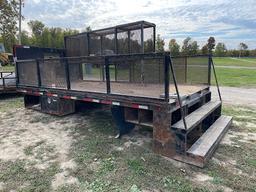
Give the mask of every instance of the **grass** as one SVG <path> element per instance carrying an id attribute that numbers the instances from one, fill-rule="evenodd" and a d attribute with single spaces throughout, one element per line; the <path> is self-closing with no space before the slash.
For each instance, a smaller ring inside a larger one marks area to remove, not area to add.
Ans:
<path id="1" fill-rule="evenodd" d="M 223 57 L 213 57 L 214 64 L 217 66 L 235 66 L 252 67 L 256 67 L 256 58 L 239 58 Z"/>
<path id="2" fill-rule="evenodd" d="M 59 130 L 64 127 L 73 137 L 73 143 L 68 157 L 76 162 L 76 167 L 70 170 L 70 175 L 78 179 L 79 183 L 65 184 L 60 186 L 57 191 L 71 192 L 90 191 L 96 192 L 113 191 L 120 191 L 139 192 L 145 190 L 189 192 L 197 191 L 201 192 L 212 191 L 224 191 L 223 187 L 228 187 L 236 191 L 255 191 L 256 187 L 255 169 L 256 165 L 256 143 L 246 143 L 239 140 L 243 137 L 234 137 L 233 140 L 239 147 L 223 144 L 219 146 L 213 157 L 226 165 L 218 163 L 212 158 L 204 169 L 188 166 L 177 167 L 175 163 L 153 153 L 150 139 L 144 141 L 142 145 L 137 145 L 136 142 L 141 141 L 149 134 L 148 130 L 138 130 L 130 138 L 125 137 L 119 140 L 112 137 L 116 134 L 116 128 L 112 120 L 110 112 L 105 109 L 98 109 L 84 112 L 72 116 L 73 125 L 66 127 L 64 122 L 62 127 L 58 127 Z M 33 166 L 32 162 L 23 160 L 8 161 L 0 160 L 0 182 L 4 183 L 4 187 L 2 191 L 52 191 L 51 184 L 56 174 L 60 172 L 60 164 L 52 162 L 46 169 L 40 170 Z M 256 125 L 256 114 L 255 109 L 228 106 L 223 108 L 223 114 L 234 116 L 234 121 L 240 123 L 239 126 L 235 123 L 231 128 L 231 132 L 256 133 L 256 127 L 251 127 L 246 124 Z M 37 155 L 36 160 L 43 161 L 43 153 L 51 153 L 55 154 L 59 152 L 44 141 L 39 141 L 26 147 L 23 152 L 28 156 Z M 4 113 L 19 106 L 22 101 L 20 98 L 5 99 L 5 105 L 9 105 L 9 108 L 5 107 Z M 214 178 L 207 182 L 194 182 L 193 179 L 197 173 L 202 173 Z M 49 115 L 45 114 L 41 114 L 41 118 L 37 118 L 37 122 L 45 122 Z M 65 118 L 58 118 L 58 121 L 68 122 L 69 117 Z M 227 163 L 230 159 L 236 162 L 234 166 Z M 239 170 L 244 174 L 240 174 L 234 170 Z M 127 143 L 132 143 L 126 148 Z M 0 106 L 4 105 L 0 100 Z"/>
<path id="3" fill-rule="evenodd" d="M 236 69 L 220 68 L 216 68 L 217 77 L 219 82 L 219 85 L 222 86 L 241 87 L 256 87 L 256 69 Z M 212 74 L 212 82 L 213 84 L 216 82 Z"/>
<path id="4" fill-rule="evenodd" d="M 0 72 L 8 72 L 16 70 L 14 69 L 16 68 L 12 65 L 8 65 L 0 67 Z"/>

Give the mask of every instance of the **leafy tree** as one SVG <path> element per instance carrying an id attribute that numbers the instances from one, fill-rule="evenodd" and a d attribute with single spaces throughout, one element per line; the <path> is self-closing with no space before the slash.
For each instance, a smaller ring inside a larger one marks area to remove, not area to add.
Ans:
<path id="1" fill-rule="evenodd" d="M 244 56 L 248 56 L 248 54 L 249 56 L 248 51 L 245 51 L 249 48 L 248 47 L 245 43 L 241 42 L 239 45 L 239 57 Z"/>
<path id="2" fill-rule="evenodd" d="M 178 43 L 177 43 L 175 39 L 171 39 L 169 43 L 169 49 L 171 53 L 172 56 L 178 56 L 180 52 L 180 47 Z"/>
<path id="3" fill-rule="evenodd" d="M 4 44 L 7 51 L 10 52 L 11 52 L 13 44 L 17 43 L 16 42 L 16 37 L 15 37 L 17 30 L 17 25 L 18 15 L 19 17 L 18 11 L 19 5 L 17 1 L 13 0 L 0 0 L 0 33 Z"/>
<path id="4" fill-rule="evenodd" d="M 215 38 L 213 37 L 209 37 L 207 45 L 209 53 L 209 54 L 213 54 L 212 53 L 215 47 Z"/>
<path id="5" fill-rule="evenodd" d="M 165 43 L 163 39 L 161 38 L 160 34 L 157 35 L 156 44 L 156 51 L 159 52 L 163 52 L 164 51 L 164 47 Z"/>
<path id="6" fill-rule="evenodd" d="M 204 55 L 208 54 L 208 49 L 207 45 L 204 45 L 201 50 L 202 54 Z"/>
<path id="7" fill-rule="evenodd" d="M 198 53 L 198 49 L 199 47 L 197 43 L 197 41 L 192 41 L 192 38 L 190 37 L 186 37 L 188 38 L 184 39 L 182 49 L 182 54 L 185 55 L 194 55 Z"/>
<path id="8" fill-rule="evenodd" d="M 215 55 L 220 57 L 221 56 L 225 56 L 227 51 L 227 48 L 226 48 L 225 44 L 220 42 L 220 43 L 217 44 L 216 47 L 215 51 Z"/>

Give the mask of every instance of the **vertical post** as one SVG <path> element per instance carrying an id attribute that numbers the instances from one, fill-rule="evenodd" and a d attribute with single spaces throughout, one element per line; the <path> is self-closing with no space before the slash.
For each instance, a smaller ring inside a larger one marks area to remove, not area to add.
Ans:
<path id="1" fill-rule="evenodd" d="M 41 87 L 41 80 L 40 67 L 40 60 L 38 59 L 36 59 L 37 71 L 38 83 L 38 87 Z"/>
<path id="2" fill-rule="evenodd" d="M 187 76 L 188 68 L 187 63 L 188 57 L 186 55 L 184 59 L 185 59 L 185 83 L 187 83 Z"/>
<path id="3" fill-rule="evenodd" d="M 100 50 L 102 56 L 103 54 L 103 45 L 102 34 L 100 37 Z"/>
<path id="4" fill-rule="evenodd" d="M 211 83 L 211 69 L 212 57 L 213 56 L 209 55 L 208 60 L 208 84 L 210 87 Z"/>
<path id="5" fill-rule="evenodd" d="M 88 56 L 90 56 L 90 36 L 88 31 L 87 36 L 87 40 L 88 52 Z"/>
<path id="6" fill-rule="evenodd" d="M 63 58 L 65 66 L 65 70 L 66 80 L 67 88 L 69 91 L 71 87 L 70 82 L 69 66 L 68 59 L 67 58 Z"/>
<path id="7" fill-rule="evenodd" d="M 117 28 L 115 28 L 115 54 L 118 54 L 118 46 L 117 33 Z"/>
<path id="8" fill-rule="evenodd" d="M 19 84 L 19 74 L 18 65 L 19 65 L 18 61 L 15 61 L 15 72 L 16 76 L 15 74 L 16 78 L 16 86 L 20 85 Z"/>
<path id="9" fill-rule="evenodd" d="M 105 57 L 105 66 L 106 78 L 106 82 L 107 94 L 110 94 L 111 93 L 110 80 L 109 65 L 109 58 L 107 57 Z"/>
<path id="10" fill-rule="evenodd" d="M 128 30 L 128 53 L 131 53 L 131 49 L 130 38 L 131 32 L 132 31 Z M 127 53 L 126 52 L 126 54 L 127 54 Z"/>
<path id="11" fill-rule="evenodd" d="M 170 57 L 169 55 L 165 55 L 164 58 L 164 70 L 165 68 L 164 75 L 165 91 L 165 98 L 166 102 L 169 102 L 169 88 L 170 72 Z"/>
<path id="12" fill-rule="evenodd" d="M 144 53 L 144 24 L 142 21 L 141 26 L 141 53 Z"/>
<path id="13" fill-rule="evenodd" d="M 153 52 L 156 52 L 156 28 L 154 25 L 153 30 Z"/>

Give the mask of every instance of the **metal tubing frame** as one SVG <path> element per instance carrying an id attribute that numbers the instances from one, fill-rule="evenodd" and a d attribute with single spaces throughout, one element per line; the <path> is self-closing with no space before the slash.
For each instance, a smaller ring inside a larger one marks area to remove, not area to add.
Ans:
<path id="1" fill-rule="evenodd" d="M 68 59 L 67 58 L 63 58 L 65 66 L 66 81 L 67 86 L 67 90 L 70 90 L 71 88 L 70 77 L 69 70 L 69 66 Z"/>
<path id="2" fill-rule="evenodd" d="M 106 82 L 107 94 L 110 94 L 111 92 L 110 80 L 109 65 L 109 61 L 108 57 L 105 57 L 105 68 L 106 78 Z"/>
<path id="3" fill-rule="evenodd" d="M 164 70 L 165 77 L 164 82 L 165 84 L 164 83 L 165 87 L 165 101 L 168 102 L 169 102 L 169 90 L 170 74 L 170 57 L 167 55 L 165 55 L 164 63 L 164 67 L 165 71 Z"/>
<path id="4" fill-rule="evenodd" d="M 222 99 L 221 95 L 218 81 L 215 68 L 213 61 L 211 56 L 209 56 L 209 58 L 211 65 L 212 66 L 215 79 L 218 93 L 220 101 L 222 101 Z"/>
<path id="5" fill-rule="evenodd" d="M 170 59 L 170 67 L 172 75 L 172 76 L 174 83 L 177 96 L 179 105 L 180 107 L 181 113 L 181 117 L 183 121 L 185 129 L 186 130 L 187 130 L 187 126 L 185 118 L 185 116 L 183 108 L 182 103 L 179 92 L 177 83 L 176 76 L 174 72 L 174 70 L 171 58 Z"/>
<path id="6" fill-rule="evenodd" d="M 38 86 L 41 87 L 41 80 L 40 67 L 40 59 L 36 59 L 37 71 L 38 82 Z"/>

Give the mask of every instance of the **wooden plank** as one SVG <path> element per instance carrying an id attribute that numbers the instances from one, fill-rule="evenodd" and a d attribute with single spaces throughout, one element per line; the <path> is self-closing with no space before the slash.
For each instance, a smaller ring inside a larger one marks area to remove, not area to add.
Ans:
<path id="1" fill-rule="evenodd" d="M 192 155 L 194 156 L 198 156 L 203 158 L 207 158 L 213 151 L 216 147 L 219 142 L 226 132 L 232 120 L 232 117 L 226 116 L 220 116 L 215 122 L 199 139 L 195 142 L 187 152 L 187 153 Z"/>
<path id="2" fill-rule="evenodd" d="M 186 122 L 188 131 L 194 128 L 195 127 L 211 113 L 217 108 L 221 105 L 221 101 L 210 101 L 204 105 L 187 116 L 186 115 L 185 120 Z M 179 121 L 170 127 L 177 129 L 185 129 L 184 124 L 182 120 Z"/>

